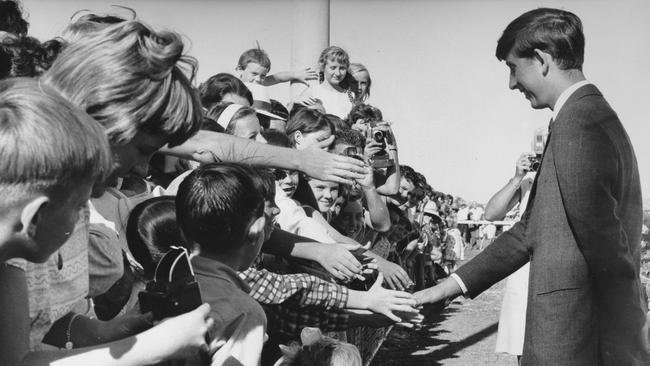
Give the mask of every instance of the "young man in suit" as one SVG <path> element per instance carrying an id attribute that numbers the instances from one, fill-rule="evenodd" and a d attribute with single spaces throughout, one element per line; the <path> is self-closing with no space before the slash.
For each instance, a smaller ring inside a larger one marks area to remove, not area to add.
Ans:
<path id="1" fill-rule="evenodd" d="M 637 162 L 629 139 L 617 116 L 595 86 L 587 81 L 582 71 L 584 40 L 581 21 L 575 14 L 558 9 L 539 8 L 525 13 L 510 23 L 498 42 L 496 54 L 510 69 L 509 88 L 521 91 L 534 109 L 550 108 L 553 112 L 549 137 L 541 165 L 532 189 L 529 204 L 520 222 L 439 285 L 416 293 L 419 303 L 435 302 L 462 294 L 473 298 L 530 261 L 529 294 L 522 365 L 647 365 L 647 330 L 644 326 L 647 309 L 639 277 L 642 204 Z"/>

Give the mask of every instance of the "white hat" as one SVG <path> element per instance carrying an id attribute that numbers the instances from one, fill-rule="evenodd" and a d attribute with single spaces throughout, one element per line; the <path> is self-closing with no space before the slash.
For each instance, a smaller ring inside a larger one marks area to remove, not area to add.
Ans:
<path id="1" fill-rule="evenodd" d="M 423 212 L 429 214 L 438 216 L 438 208 L 435 202 L 431 200 L 424 205 Z"/>

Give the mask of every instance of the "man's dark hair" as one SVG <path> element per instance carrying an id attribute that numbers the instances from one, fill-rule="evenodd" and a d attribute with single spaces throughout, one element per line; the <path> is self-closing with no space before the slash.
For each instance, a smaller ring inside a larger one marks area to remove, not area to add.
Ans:
<path id="1" fill-rule="evenodd" d="M 253 100 L 252 93 L 240 79 L 228 73 L 219 73 L 211 77 L 199 86 L 199 91 L 202 104 L 207 110 L 213 105 L 222 101 L 224 96 L 231 93 L 235 94 L 247 99 L 252 106 L 253 104 Z"/>
<path id="2" fill-rule="evenodd" d="M 348 129 L 343 129 L 335 131 L 335 139 L 333 145 L 335 146 L 341 144 L 349 145 L 357 147 L 362 149 L 365 148 L 365 136 L 360 132 L 356 130 Z"/>
<path id="3" fill-rule="evenodd" d="M 264 205 L 262 194 L 256 187 L 252 178 L 256 173 L 254 169 L 240 164 L 232 163 L 216 163 L 202 166 L 189 174 L 180 185 L 176 198 L 176 211 L 179 226 L 187 238 L 201 245 L 203 251 L 222 254 L 236 249 L 244 242 L 251 220 L 262 216 Z"/>
<path id="4" fill-rule="evenodd" d="M 581 20 L 573 13 L 559 9 L 545 8 L 539 8 L 525 13 L 514 20 L 507 26 L 497 43 L 496 56 L 500 61 L 504 60 L 511 51 L 519 58 L 531 58 L 535 55 L 534 50 L 538 49 L 551 55 L 561 70 L 576 69 L 581 70 L 583 65 L 585 40 Z"/>

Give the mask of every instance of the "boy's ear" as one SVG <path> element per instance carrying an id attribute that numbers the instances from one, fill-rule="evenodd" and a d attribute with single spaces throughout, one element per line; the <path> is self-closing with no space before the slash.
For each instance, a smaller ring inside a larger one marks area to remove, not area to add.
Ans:
<path id="1" fill-rule="evenodd" d="M 303 141 L 304 136 L 303 136 L 301 131 L 295 131 L 294 134 L 294 139 L 296 143 L 302 143 Z"/>
<path id="2" fill-rule="evenodd" d="M 263 237 L 264 235 L 265 222 L 265 218 L 263 214 L 262 216 L 255 219 L 251 225 L 250 225 L 248 234 L 249 238 L 252 243 L 256 243 L 258 238 Z"/>
<path id="3" fill-rule="evenodd" d="M 33 238 L 35 234 L 37 226 L 39 222 L 41 209 L 49 202 L 49 198 L 41 195 L 36 197 L 28 202 L 22 210 L 21 215 L 21 233 L 25 235 L 30 238 Z"/>

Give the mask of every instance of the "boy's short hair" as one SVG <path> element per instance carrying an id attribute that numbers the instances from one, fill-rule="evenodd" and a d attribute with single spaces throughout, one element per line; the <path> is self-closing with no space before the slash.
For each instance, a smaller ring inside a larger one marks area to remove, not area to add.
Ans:
<path id="1" fill-rule="evenodd" d="M 262 131 L 262 136 L 266 139 L 268 144 L 270 145 L 284 147 L 288 148 L 292 146 L 289 138 L 285 132 L 275 130 L 271 129 Z"/>
<path id="2" fill-rule="evenodd" d="M 245 69 L 249 63 L 256 63 L 270 71 L 271 67 L 271 62 L 269 56 L 264 50 L 257 48 L 246 50 L 239 58 L 238 63 L 238 68 Z"/>
<path id="3" fill-rule="evenodd" d="M 102 127 L 85 113 L 63 98 L 59 93 L 31 78 L 16 78 L 0 81 L 0 161 L 0 205 L 8 205 L 12 199 L 17 202 L 32 194 L 39 193 L 49 195 L 67 194 L 81 182 L 91 179 L 104 180 L 111 169 L 111 152 Z"/>
<path id="4" fill-rule="evenodd" d="M 112 144 L 125 144 L 131 141 L 138 132 L 164 135 L 171 147 L 182 144 L 199 130 L 203 113 L 199 98 L 191 83 L 196 67 L 196 60 L 184 54 L 184 44 L 180 35 L 174 32 L 155 30 L 138 20 L 131 20 L 108 26 L 104 29 L 91 33 L 68 45 L 42 77 L 43 82 L 53 87 L 74 104 L 81 107 L 104 127 Z"/>
<path id="5" fill-rule="evenodd" d="M 263 215 L 264 202 L 261 192 L 257 189 L 251 177 L 256 173 L 254 169 L 240 164 L 232 163 L 215 163 L 202 166 L 194 171 L 180 184 L 176 198 L 177 217 L 179 226 L 188 239 L 201 245 L 202 250 L 212 253 L 227 253 L 237 249 L 245 240 L 250 221 Z"/>
<path id="6" fill-rule="evenodd" d="M 534 56 L 534 50 L 538 49 L 551 55 L 561 70 L 576 69 L 581 70 L 583 65 L 585 40 L 581 20 L 573 13 L 559 9 L 545 8 L 539 8 L 524 13 L 510 23 L 506 28 L 497 43 L 496 56 L 500 61 L 504 60 L 511 51 L 519 58 L 530 58 Z"/>
<path id="7" fill-rule="evenodd" d="M 6 32 L 19 35 L 25 35 L 28 33 L 29 23 L 24 19 L 19 1 L 8 0 L 4 0 L 0 2 L 0 31 Z"/>

